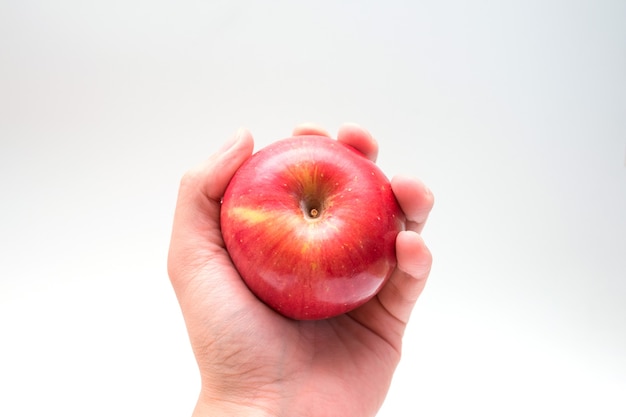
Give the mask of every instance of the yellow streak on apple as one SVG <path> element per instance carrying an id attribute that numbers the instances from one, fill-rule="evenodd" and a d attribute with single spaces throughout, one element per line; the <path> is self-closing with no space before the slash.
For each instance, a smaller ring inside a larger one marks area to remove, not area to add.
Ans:
<path id="1" fill-rule="evenodd" d="M 268 220 L 271 216 L 266 212 L 260 210 L 247 207 L 234 207 L 231 212 L 233 216 L 238 218 L 247 223 L 254 224 L 262 223 Z"/>
<path id="2" fill-rule="evenodd" d="M 309 224 L 304 233 L 305 240 L 302 245 L 301 252 L 303 255 L 307 252 L 317 249 L 320 250 L 316 246 L 320 241 L 329 238 L 321 236 L 327 236 L 329 230 L 339 233 L 339 228 L 332 222 L 327 222 L 324 227 L 320 227 L 319 218 L 314 219 L 304 219 Z M 268 220 L 275 219 L 276 213 L 269 213 L 263 210 L 249 207 L 235 207 L 231 209 L 231 215 L 252 226 L 267 222 Z M 293 217 L 289 216 L 285 216 L 281 221 L 283 224 L 295 221 Z M 310 267 L 313 272 L 319 268 L 319 262 L 311 262 Z"/>
<path id="3" fill-rule="evenodd" d="M 309 243 L 305 241 L 302 246 L 301 250 L 301 254 L 303 254 L 303 255 L 308 251 L 309 247 Z"/>

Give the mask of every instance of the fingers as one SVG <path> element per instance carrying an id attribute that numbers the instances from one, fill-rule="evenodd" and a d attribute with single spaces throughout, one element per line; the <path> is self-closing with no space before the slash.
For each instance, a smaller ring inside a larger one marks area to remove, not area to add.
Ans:
<path id="1" fill-rule="evenodd" d="M 420 235 L 412 231 L 404 231 L 399 233 L 396 242 L 396 250 L 397 264 L 395 269 L 385 285 L 374 298 L 364 305 L 350 312 L 348 316 L 359 322 L 384 339 L 392 346 L 399 351 L 401 350 L 401 340 L 413 308 L 424 288 L 431 268 L 432 260 L 431 254 Z"/>
<path id="2" fill-rule="evenodd" d="M 391 183 L 392 189 L 401 208 L 407 218 L 407 229 L 417 233 L 421 233 L 434 203 L 434 197 L 430 189 L 417 179 L 399 175 L 392 178 Z"/>
<path id="3" fill-rule="evenodd" d="M 353 147 L 365 155 L 369 159 L 375 162 L 378 154 L 378 145 L 376 141 L 368 131 L 355 124 L 344 124 L 339 129 L 337 137 L 338 141 Z"/>
<path id="4" fill-rule="evenodd" d="M 409 231 L 403 231 L 398 236 L 396 242 L 397 267 L 388 282 L 378 294 L 378 299 L 388 312 L 404 324 L 408 322 L 412 309 L 424 288 L 432 266 L 432 256 L 419 234 Z"/>
<path id="5" fill-rule="evenodd" d="M 344 124 L 339 128 L 337 140 L 354 148 L 362 153 L 369 159 L 375 162 L 378 154 L 378 144 L 368 131 L 355 124 Z M 331 137 L 327 131 L 312 123 L 305 123 L 297 126 L 292 132 L 293 136 L 308 135 L 317 135 Z"/>
<path id="6" fill-rule="evenodd" d="M 316 135 L 330 137 L 330 135 L 327 131 L 320 127 L 312 123 L 304 123 L 295 127 L 292 133 L 293 136 L 312 135 Z"/>

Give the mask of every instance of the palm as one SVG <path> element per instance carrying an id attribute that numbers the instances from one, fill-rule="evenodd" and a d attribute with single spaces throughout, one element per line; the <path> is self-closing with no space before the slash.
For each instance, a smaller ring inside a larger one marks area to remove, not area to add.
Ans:
<path id="1" fill-rule="evenodd" d="M 321 411 L 319 415 L 330 416 L 349 416 L 354 415 L 365 416 L 380 408 L 400 354 L 378 336 L 347 315 L 343 315 L 330 320 L 311 322 L 291 323 L 291 333 L 284 342 L 290 349 L 295 360 L 289 364 L 295 378 L 289 385 L 296 395 L 311 392 L 314 388 L 316 395 L 299 395 L 295 404 L 296 415 L 305 415 L 305 411 L 314 407 Z M 342 399 L 338 404 L 337 399 Z"/>
<path id="2" fill-rule="evenodd" d="M 387 313 L 381 314 L 375 310 L 383 310 L 377 297 L 352 313 L 322 321 L 293 321 L 274 312 L 251 295 L 233 267 L 224 249 L 220 248 L 206 268 L 199 276 L 200 287 L 196 288 L 197 299 L 193 302 L 193 310 L 187 312 L 187 323 L 201 323 L 204 331 L 192 333 L 192 343 L 203 375 L 209 375 L 221 385 L 224 392 L 231 390 L 232 384 L 241 383 L 242 374 L 249 382 L 251 392 L 264 391 L 293 399 L 291 406 L 297 405 L 303 413 L 313 407 L 318 409 L 326 404 L 330 409 L 320 415 L 366 415 L 380 407 L 400 355 L 400 339 L 404 324 Z M 230 281 L 232 291 L 226 304 L 220 307 L 215 305 L 215 300 L 205 297 L 212 289 L 202 287 L 211 285 L 210 274 L 217 266 Z M 313 390 L 317 391 L 315 396 L 303 395 Z M 341 408 L 334 402 L 342 397 Z M 375 329 L 386 329 L 382 333 Z"/>

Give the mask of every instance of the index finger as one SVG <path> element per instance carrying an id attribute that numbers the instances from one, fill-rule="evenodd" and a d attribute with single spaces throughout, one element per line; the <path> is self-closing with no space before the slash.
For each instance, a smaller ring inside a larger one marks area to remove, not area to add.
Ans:
<path id="1" fill-rule="evenodd" d="M 356 124 L 346 123 L 339 128 L 337 140 L 356 149 L 360 152 L 367 158 L 375 163 L 378 153 L 378 145 L 376 141 L 368 131 Z M 331 137 L 329 133 L 324 129 L 317 125 L 312 123 L 304 123 L 295 127 L 292 133 L 293 136 L 312 135 Z"/>

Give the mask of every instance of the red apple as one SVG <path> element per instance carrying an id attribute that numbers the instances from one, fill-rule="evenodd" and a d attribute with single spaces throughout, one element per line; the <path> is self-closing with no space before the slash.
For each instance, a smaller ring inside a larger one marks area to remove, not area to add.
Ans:
<path id="1" fill-rule="evenodd" d="M 391 189 L 389 180 L 376 165 L 355 149 L 338 141 L 318 136 L 298 136 L 276 142 L 254 154 L 240 167 L 231 180 L 224 195 L 221 210 L 221 225 L 224 241 L 233 263 L 250 290 L 267 305 L 287 317 L 300 320 L 329 318 L 349 311 L 371 300 L 386 282 L 396 265 L 395 246 L 396 235 L 405 228 L 405 218 Z"/>

